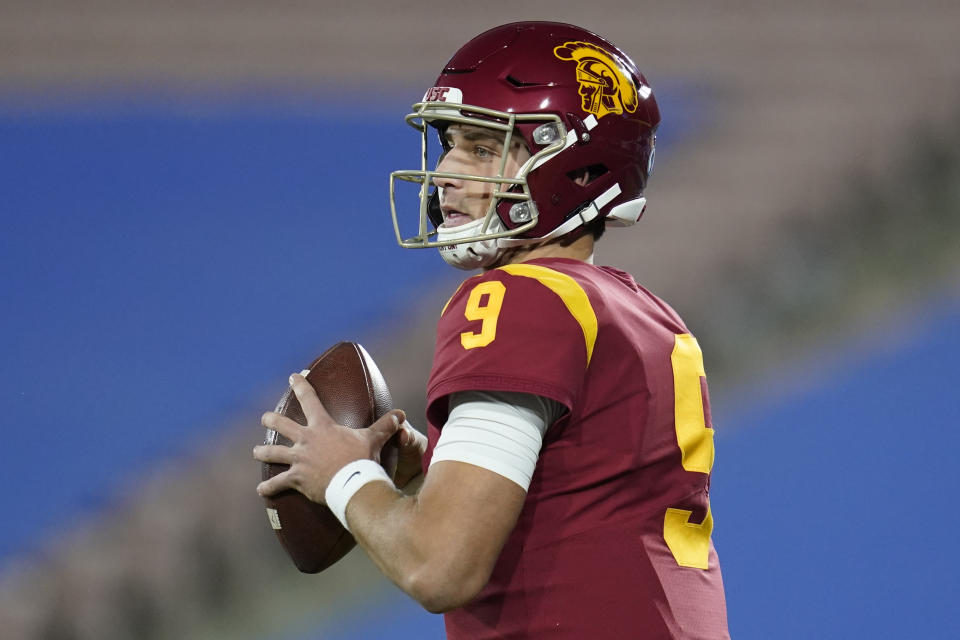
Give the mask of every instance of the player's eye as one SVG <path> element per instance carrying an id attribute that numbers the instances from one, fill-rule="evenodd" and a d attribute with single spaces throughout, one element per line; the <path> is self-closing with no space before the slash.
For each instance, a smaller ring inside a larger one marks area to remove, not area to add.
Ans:
<path id="1" fill-rule="evenodd" d="M 488 148 L 483 146 L 478 145 L 474 149 L 474 153 L 478 158 L 485 159 L 494 157 L 495 152 Z"/>

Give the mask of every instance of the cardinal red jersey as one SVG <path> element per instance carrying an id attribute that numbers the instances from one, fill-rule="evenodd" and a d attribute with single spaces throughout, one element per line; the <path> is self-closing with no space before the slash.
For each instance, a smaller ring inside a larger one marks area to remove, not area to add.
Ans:
<path id="1" fill-rule="evenodd" d="M 540 259 L 495 269 L 465 281 L 446 306 L 439 321 L 433 368 L 428 386 L 429 448 L 424 460 L 425 470 L 447 417 L 449 393 L 467 390 L 518 391 L 550 397 L 568 408 L 564 416 L 548 428 L 521 515 L 500 556 L 488 584 L 472 603 L 444 615 L 449 640 L 515 639 L 728 638 L 725 600 L 719 564 L 710 536 L 713 525 L 708 492 L 713 456 L 713 432 L 700 348 L 675 312 L 621 271 L 566 259 Z"/>

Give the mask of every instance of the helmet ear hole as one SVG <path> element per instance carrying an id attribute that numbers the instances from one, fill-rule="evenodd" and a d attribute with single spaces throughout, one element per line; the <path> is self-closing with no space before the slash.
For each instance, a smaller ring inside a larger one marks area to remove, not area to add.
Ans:
<path id="1" fill-rule="evenodd" d="M 598 163 L 572 171 L 567 173 L 568 178 L 579 186 L 584 187 L 588 185 L 595 180 L 610 171 L 605 165 Z"/>

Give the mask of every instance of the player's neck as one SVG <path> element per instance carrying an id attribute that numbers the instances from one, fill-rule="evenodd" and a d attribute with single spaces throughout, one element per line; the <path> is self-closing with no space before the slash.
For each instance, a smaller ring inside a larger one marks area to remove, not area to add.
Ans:
<path id="1" fill-rule="evenodd" d="M 502 261 L 492 267 L 521 263 L 540 258 L 564 258 L 578 260 L 591 263 L 594 250 L 594 240 L 592 235 L 586 234 L 566 246 L 556 241 L 529 247 L 519 247 L 505 254 Z"/>

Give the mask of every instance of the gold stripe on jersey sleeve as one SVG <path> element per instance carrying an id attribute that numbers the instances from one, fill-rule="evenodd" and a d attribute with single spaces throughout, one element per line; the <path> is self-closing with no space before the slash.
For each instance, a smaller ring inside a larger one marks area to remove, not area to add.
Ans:
<path id="1" fill-rule="evenodd" d="M 512 275 L 526 277 L 535 279 L 558 295 L 580 326 L 584 336 L 588 367 L 592 356 L 598 330 L 598 324 L 596 316 L 586 292 L 572 277 L 544 266 L 520 263 L 502 266 L 498 268 Z"/>

